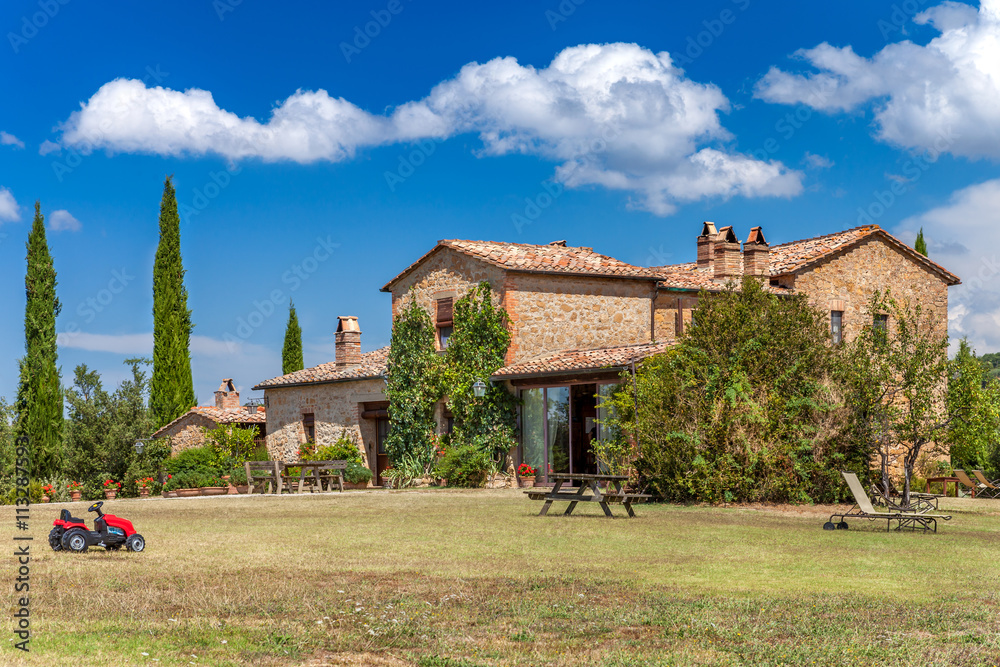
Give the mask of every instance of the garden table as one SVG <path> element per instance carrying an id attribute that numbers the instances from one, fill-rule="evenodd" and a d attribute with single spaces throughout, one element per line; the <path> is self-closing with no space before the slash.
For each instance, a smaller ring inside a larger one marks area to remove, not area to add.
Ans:
<path id="1" fill-rule="evenodd" d="M 555 483 L 551 490 L 539 487 L 524 491 L 531 500 L 545 500 L 539 515 L 544 517 L 554 501 L 566 501 L 570 503 L 564 514 L 570 515 L 579 502 L 598 502 L 607 517 L 614 518 L 608 504 L 612 502 L 622 503 L 630 517 L 636 516 L 631 506 L 633 502 L 642 502 L 651 497 L 647 494 L 626 492 L 623 488 L 624 483 L 628 481 L 628 476 L 618 475 L 596 474 L 550 473 L 547 477 Z M 562 490 L 563 484 L 579 481 L 579 486 L 574 489 Z M 600 489 L 603 483 L 605 490 Z"/>
<path id="2" fill-rule="evenodd" d="M 284 477 L 289 483 L 289 489 L 293 491 L 292 480 L 288 473 L 290 468 L 300 468 L 297 487 L 297 493 L 302 493 L 306 480 L 311 476 L 310 492 L 314 492 L 317 487 L 321 493 L 323 489 L 323 479 L 329 480 L 327 491 L 333 491 L 333 478 L 329 471 L 335 471 L 340 491 L 343 491 L 343 471 L 347 465 L 347 461 L 306 461 L 302 462 L 284 463 Z"/>
<path id="3" fill-rule="evenodd" d="M 941 477 L 927 477 L 927 492 L 931 494 L 931 487 L 932 483 L 942 483 L 943 494 L 946 498 L 948 495 L 948 484 L 953 481 L 955 488 L 955 496 L 958 497 L 959 483 L 959 478 L 950 476 L 945 476 Z M 973 491 L 973 497 L 975 495 Z"/>

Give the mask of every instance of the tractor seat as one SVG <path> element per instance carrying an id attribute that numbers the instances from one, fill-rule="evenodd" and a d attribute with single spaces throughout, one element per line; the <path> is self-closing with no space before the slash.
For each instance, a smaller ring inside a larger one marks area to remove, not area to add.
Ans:
<path id="1" fill-rule="evenodd" d="M 86 522 L 83 519 L 72 517 L 69 510 L 63 508 L 60 513 L 60 520 L 65 521 L 63 522 L 80 523 L 82 524 Z"/>

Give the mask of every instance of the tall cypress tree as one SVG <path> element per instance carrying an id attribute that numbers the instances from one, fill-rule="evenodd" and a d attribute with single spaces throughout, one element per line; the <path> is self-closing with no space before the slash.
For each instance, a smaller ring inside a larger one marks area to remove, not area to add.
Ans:
<path id="1" fill-rule="evenodd" d="M 153 270 L 153 306 L 154 328 L 153 370 L 150 386 L 150 406 L 157 425 L 161 426 L 183 414 L 196 403 L 191 370 L 189 345 L 192 328 L 191 313 L 187 306 L 187 292 L 183 282 L 184 274 L 180 250 L 180 224 L 172 176 L 165 179 L 159 219 L 160 237 Z"/>
<path id="2" fill-rule="evenodd" d="M 289 318 L 287 323 L 282 354 L 282 374 L 288 374 L 303 369 L 304 365 L 301 334 L 301 329 L 299 325 L 295 308 L 293 302 L 290 302 Z"/>
<path id="3" fill-rule="evenodd" d="M 63 396 L 57 364 L 57 344 L 55 320 L 61 309 L 56 293 L 56 274 L 47 242 L 40 202 L 36 201 L 33 225 L 26 244 L 27 252 L 25 326 L 25 357 L 20 360 L 20 375 L 17 398 L 17 435 L 28 437 L 32 460 L 31 464 L 32 474 L 37 478 L 54 476 L 59 473 L 62 456 L 63 416 Z"/>
<path id="4" fill-rule="evenodd" d="M 926 257 L 928 254 L 926 243 L 924 237 L 922 227 L 917 236 L 914 247 L 915 250 Z"/>

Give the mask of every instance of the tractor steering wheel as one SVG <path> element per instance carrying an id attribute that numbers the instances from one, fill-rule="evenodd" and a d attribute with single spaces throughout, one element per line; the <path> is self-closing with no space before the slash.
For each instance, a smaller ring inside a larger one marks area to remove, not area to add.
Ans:
<path id="1" fill-rule="evenodd" d="M 97 512 L 100 516 L 100 510 L 103 505 L 103 501 L 98 501 L 92 505 L 88 508 L 88 512 Z"/>

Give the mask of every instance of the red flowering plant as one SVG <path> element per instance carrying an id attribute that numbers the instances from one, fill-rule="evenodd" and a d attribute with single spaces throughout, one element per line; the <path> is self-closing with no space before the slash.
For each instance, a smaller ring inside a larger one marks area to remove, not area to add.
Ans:
<path id="1" fill-rule="evenodd" d="M 44 495 L 52 495 L 54 491 L 54 486 L 51 484 L 47 484 L 42 487 L 42 491 Z"/>
<path id="2" fill-rule="evenodd" d="M 67 484 L 67 488 L 72 491 L 75 490 L 79 490 L 84 486 L 80 483 L 76 481 L 72 481 Z"/>
<path id="3" fill-rule="evenodd" d="M 120 490 L 122 483 L 116 482 L 112 479 L 108 479 L 103 482 L 103 487 L 104 485 L 105 490 L 114 491 Z"/>
<path id="4" fill-rule="evenodd" d="M 155 481 L 153 477 L 144 478 L 135 480 L 136 487 L 139 489 L 148 489 L 153 483 Z"/>
<path id="5" fill-rule="evenodd" d="M 536 469 L 526 463 L 522 463 L 518 468 L 518 475 L 521 477 L 534 477 L 536 474 Z"/>

